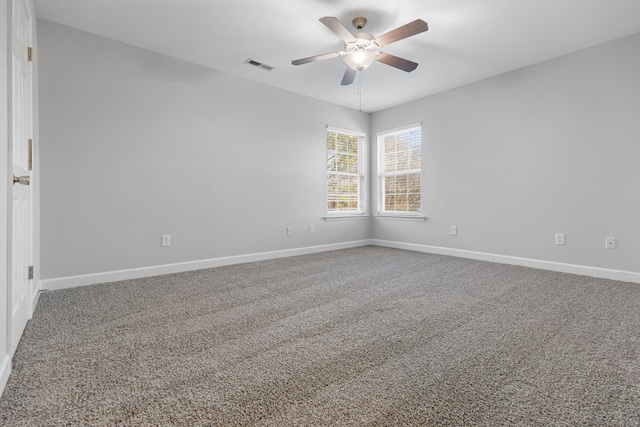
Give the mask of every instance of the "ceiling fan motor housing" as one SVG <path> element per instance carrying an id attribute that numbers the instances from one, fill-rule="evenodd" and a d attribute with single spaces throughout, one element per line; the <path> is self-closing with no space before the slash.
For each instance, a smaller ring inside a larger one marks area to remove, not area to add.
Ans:
<path id="1" fill-rule="evenodd" d="M 352 24 L 356 29 L 360 31 L 366 25 L 367 21 L 367 19 L 363 17 L 357 17 L 352 20 Z"/>

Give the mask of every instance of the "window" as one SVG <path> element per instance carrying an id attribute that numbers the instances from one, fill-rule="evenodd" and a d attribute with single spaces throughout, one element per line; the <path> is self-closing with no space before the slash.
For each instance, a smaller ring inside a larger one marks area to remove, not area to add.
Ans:
<path id="1" fill-rule="evenodd" d="M 331 214 L 365 214 L 365 189 L 364 134 L 328 127 L 326 136 L 327 146 L 327 211 Z"/>
<path id="2" fill-rule="evenodd" d="M 419 125 L 392 131 L 378 133 L 379 183 L 379 214 L 413 214 L 422 212 L 422 196 L 421 185 L 422 181 L 421 148 L 421 127 Z"/>

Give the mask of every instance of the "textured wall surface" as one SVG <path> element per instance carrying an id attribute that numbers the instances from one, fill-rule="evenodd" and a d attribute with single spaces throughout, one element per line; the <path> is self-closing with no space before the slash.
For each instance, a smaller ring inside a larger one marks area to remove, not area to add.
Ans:
<path id="1" fill-rule="evenodd" d="M 373 238 L 605 268 L 638 272 L 640 256 L 640 193 L 637 188 L 640 181 L 640 68 L 640 34 L 631 36 L 512 72 L 372 115 L 373 153 L 375 153 L 375 133 L 421 121 L 423 138 L 423 207 L 427 222 L 373 220 Z M 604 248 L 605 236 L 617 236 L 617 249 L 609 250 Z M 566 245 L 554 245 L 554 233 L 566 233 Z M 452 225 L 458 226 L 458 236 L 448 234 Z M 377 192 L 374 178 L 373 195 Z"/>
<path id="2" fill-rule="evenodd" d="M 640 198 L 638 194 L 640 147 L 640 58 L 640 35 L 631 36 L 371 115 L 335 106 L 44 21 L 39 21 L 40 51 L 42 279 L 53 278 L 359 240 L 369 238 L 626 271 L 639 271 L 640 247 Z M 423 177 L 425 222 L 385 220 L 324 222 L 325 206 L 324 134 L 326 124 L 370 133 L 372 171 L 370 204 L 375 213 L 377 188 L 375 176 L 376 132 L 419 122 L 423 125 Z M 616 236 L 617 249 L 605 250 L 604 236 Z M 172 234 L 172 247 L 161 248 L 160 235 Z M 566 233 L 566 245 L 554 245 L 554 233 Z M 450 225 L 458 226 L 458 236 L 449 235 Z M 294 236 L 286 237 L 286 226 L 294 226 Z M 307 225 L 315 225 L 316 234 L 308 234 Z"/>
<path id="3" fill-rule="evenodd" d="M 342 221 L 326 223 L 321 219 L 326 213 L 325 133 L 327 124 L 366 133 L 369 128 L 369 115 L 249 81 L 45 21 L 38 21 L 40 36 L 42 223 L 42 279 L 198 260 L 351 241 L 368 238 L 369 221 Z M 163 249 L 160 244 L 162 234 L 172 235 L 172 247 Z M 294 236 L 286 236 L 286 226 L 294 226 Z M 315 225 L 315 234 L 308 234 L 308 225 Z"/>

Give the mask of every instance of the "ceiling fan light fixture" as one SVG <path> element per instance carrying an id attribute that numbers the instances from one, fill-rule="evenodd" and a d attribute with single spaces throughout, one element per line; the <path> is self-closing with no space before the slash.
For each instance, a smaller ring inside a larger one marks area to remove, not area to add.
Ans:
<path id="1" fill-rule="evenodd" d="M 361 71 L 365 69 L 371 65 L 375 60 L 377 55 L 376 52 L 362 48 L 358 48 L 353 50 L 343 57 L 345 62 L 349 68 L 357 71 Z"/>
<path id="2" fill-rule="evenodd" d="M 367 22 L 366 18 L 360 17 L 353 19 L 352 23 L 356 30 L 353 34 L 335 17 L 326 16 L 319 19 L 323 24 L 344 42 L 344 50 L 317 55 L 292 61 L 292 65 L 300 65 L 321 60 L 338 57 L 342 57 L 347 66 L 347 68 L 340 85 L 344 86 L 352 84 L 358 72 L 368 68 L 375 60 L 406 72 L 410 72 L 416 69 L 417 63 L 387 53 L 381 52 L 378 49 L 403 39 L 410 37 L 428 30 L 428 26 L 425 21 L 418 19 L 381 35 L 377 38 L 366 32 L 362 31 Z"/>

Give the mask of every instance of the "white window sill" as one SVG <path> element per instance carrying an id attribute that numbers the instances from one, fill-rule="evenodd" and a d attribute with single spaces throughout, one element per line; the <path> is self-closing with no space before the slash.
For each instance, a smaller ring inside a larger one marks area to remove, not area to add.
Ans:
<path id="1" fill-rule="evenodd" d="M 374 215 L 374 219 L 391 220 L 412 221 L 421 222 L 425 222 L 427 219 L 427 217 L 422 215 L 395 215 L 387 214 L 385 215 Z"/>
<path id="2" fill-rule="evenodd" d="M 324 216 L 323 219 L 326 222 L 334 221 L 353 220 L 361 220 L 368 219 L 370 215 L 362 214 L 347 214 L 339 215 L 341 214 L 338 214 L 334 215 Z"/>

